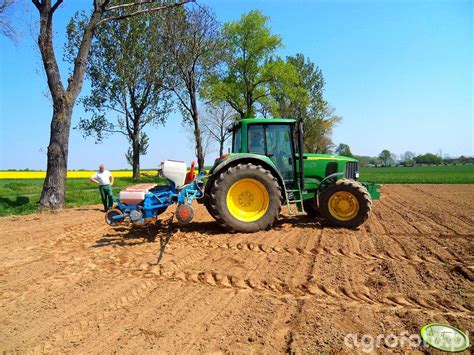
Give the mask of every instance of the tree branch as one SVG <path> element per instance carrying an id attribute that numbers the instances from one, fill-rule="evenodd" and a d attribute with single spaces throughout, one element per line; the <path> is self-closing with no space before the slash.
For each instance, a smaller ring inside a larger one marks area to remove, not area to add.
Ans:
<path id="1" fill-rule="evenodd" d="M 52 19 L 50 5 L 50 1 L 40 2 L 35 0 L 33 3 L 39 5 L 40 19 L 40 33 L 38 37 L 38 45 L 41 53 L 43 65 L 46 73 L 48 85 L 54 102 L 56 105 L 61 100 L 64 93 L 64 88 L 62 83 L 59 69 L 54 51 L 53 42 Z"/>
<path id="2" fill-rule="evenodd" d="M 101 15 L 101 13 L 95 10 L 92 14 L 89 22 L 84 31 L 84 34 L 81 41 L 77 55 L 74 62 L 74 67 L 73 72 L 71 76 L 68 81 L 67 92 L 72 95 L 73 99 L 77 97 L 82 88 L 84 74 L 86 67 L 87 61 L 91 46 L 92 40 L 94 33 L 96 27 Z"/>
<path id="3" fill-rule="evenodd" d="M 180 94 L 177 89 L 173 88 L 171 90 L 173 91 L 180 102 L 187 111 L 191 114 L 192 114 L 192 110 L 186 102 L 185 102 Z"/>
<path id="4" fill-rule="evenodd" d="M 180 6 L 190 2 L 194 2 L 196 0 L 183 0 L 176 3 L 166 5 L 153 8 L 138 10 L 134 12 L 122 15 L 108 17 L 101 20 L 97 23 L 97 26 L 101 25 L 101 24 L 116 20 L 121 20 L 135 16 L 145 13 L 148 13 L 160 11 L 166 9 Z M 125 5 L 131 6 L 138 5 L 142 2 L 136 1 L 135 3 L 131 4 L 118 5 L 105 10 L 109 10 L 115 8 L 122 8 L 127 6 Z M 147 0 L 147 1 L 142 3 L 151 3 L 156 1 Z"/>
<path id="5" fill-rule="evenodd" d="M 51 14 L 52 15 L 61 4 L 64 1 L 62 0 L 57 0 L 55 4 L 52 7 L 50 12 Z"/>
<path id="6" fill-rule="evenodd" d="M 119 133 L 125 135 L 123 136 L 128 136 L 125 132 L 118 130 L 114 130 L 104 129 L 102 130 L 108 133 Z"/>
<path id="7" fill-rule="evenodd" d="M 32 2 L 39 11 L 41 11 L 42 6 L 43 6 L 40 2 L 39 0 L 32 0 Z"/>
<path id="8" fill-rule="evenodd" d="M 159 0 L 136 0 L 130 3 L 123 4 L 107 7 L 103 10 L 105 11 L 109 11 L 131 7 L 140 5 L 152 3 L 155 3 Z"/>

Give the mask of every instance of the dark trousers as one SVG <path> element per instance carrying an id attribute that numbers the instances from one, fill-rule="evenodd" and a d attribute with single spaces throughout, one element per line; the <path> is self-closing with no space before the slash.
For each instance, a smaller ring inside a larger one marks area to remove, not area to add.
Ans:
<path id="1" fill-rule="evenodd" d="M 99 188 L 100 193 L 103 205 L 104 205 L 104 210 L 106 210 L 106 211 L 113 206 L 113 197 L 112 190 L 110 186 L 111 185 L 100 185 Z"/>

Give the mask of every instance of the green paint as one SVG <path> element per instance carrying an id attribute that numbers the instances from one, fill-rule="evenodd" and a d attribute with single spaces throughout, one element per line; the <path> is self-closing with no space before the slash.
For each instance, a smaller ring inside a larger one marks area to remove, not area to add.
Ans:
<path id="1" fill-rule="evenodd" d="M 216 173 L 229 164 L 238 160 L 244 162 L 254 161 L 263 163 L 275 173 L 280 181 L 284 181 L 286 189 L 297 189 L 299 171 L 297 142 L 293 142 L 291 138 L 291 131 L 297 129 L 296 120 L 283 118 L 264 119 L 260 118 L 247 118 L 239 120 L 235 125 L 232 146 L 232 153 L 216 161 L 210 173 Z M 322 188 L 321 183 L 329 174 L 340 173 L 339 178 L 343 178 L 348 162 L 358 162 L 354 158 L 337 155 L 304 153 L 304 170 L 305 184 L 302 195 L 303 200 L 313 198 L 318 188 Z M 373 183 L 366 182 L 362 183 L 368 190 L 373 200 L 380 199 L 379 185 Z M 293 163 L 297 163 L 295 172 Z"/>

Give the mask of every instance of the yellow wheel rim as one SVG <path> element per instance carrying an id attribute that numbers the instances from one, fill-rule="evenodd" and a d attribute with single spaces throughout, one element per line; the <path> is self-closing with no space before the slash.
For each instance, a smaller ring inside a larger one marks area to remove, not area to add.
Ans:
<path id="1" fill-rule="evenodd" d="M 345 191 L 340 191 L 333 194 L 330 198 L 328 204 L 328 208 L 331 215 L 338 220 L 342 221 L 346 221 L 351 220 L 356 217 L 359 211 L 359 203 L 356 197 L 352 193 Z"/>
<path id="2" fill-rule="evenodd" d="M 246 178 L 235 182 L 230 188 L 227 193 L 226 199 L 227 207 L 231 215 L 240 221 L 247 222 L 253 222 L 258 220 L 265 215 L 269 207 L 269 193 L 263 184 L 257 180 L 248 178 Z"/>

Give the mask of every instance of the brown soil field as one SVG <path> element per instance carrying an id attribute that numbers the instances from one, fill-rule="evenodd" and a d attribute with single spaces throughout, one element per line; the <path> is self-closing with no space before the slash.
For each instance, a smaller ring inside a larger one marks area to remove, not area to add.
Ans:
<path id="1" fill-rule="evenodd" d="M 421 327 L 431 322 L 447 323 L 472 333 L 474 329 L 474 202 L 474 185 L 387 185 L 382 188 L 382 200 L 374 202 L 369 221 L 357 230 L 331 228 L 305 216 L 290 216 L 284 212 L 272 230 L 250 234 L 230 234 L 220 228 L 201 205 L 196 205 L 196 219 L 186 226 L 168 223 L 174 206 L 161 217 L 162 225 L 108 227 L 98 206 L 0 219 L 0 352 L 74 353 L 241 352 L 282 353 L 349 352 L 343 341 L 346 334 L 418 334 Z M 414 351 L 405 345 L 394 349 L 382 344 L 378 351 Z M 160 250 L 164 251 L 157 265 Z"/>

